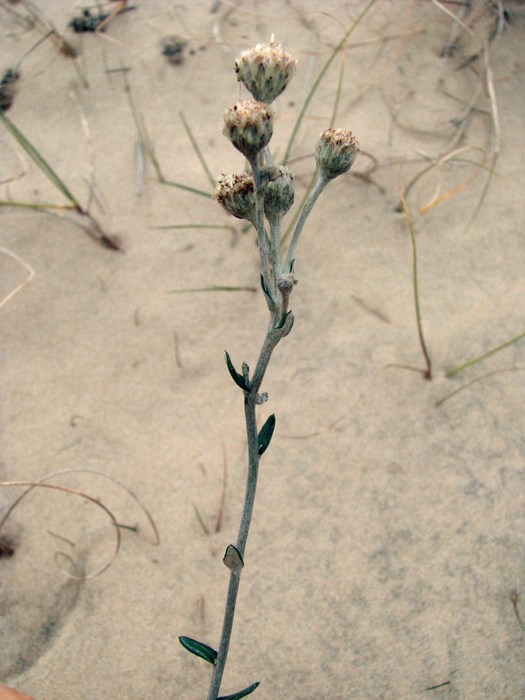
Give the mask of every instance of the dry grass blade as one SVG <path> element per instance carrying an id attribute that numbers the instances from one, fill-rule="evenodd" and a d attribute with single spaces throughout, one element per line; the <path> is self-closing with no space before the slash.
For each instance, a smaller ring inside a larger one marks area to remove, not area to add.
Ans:
<path id="1" fill-rule="evenodd" d="M 466 227 L 468 229 L 475 219 L 485 199 L 492 180 L 492 175 L 497 163 L 500 152 L 501 137 L 499 115 L 490 60 L 488 41 L 483 49 L 483 54 L 485 69 L 485 76 L 486 86 L 490 101 L 493 132 L 492 133 L 492 143 L 490 163 L 488 170 L 489 174 L 485 183 L 479 199 Z"/>
<path id="2" fill-rule="evenodd" d="M 88 500 L 96 505 L 104 511 L 110 519 L 115 529 L 116 537 L 115 549 L 109 561 L 94 573 L 85 575 L 78 575 L 66 570 L 62 568 L 63 573 L 72 578 L 82 580 L 94 578 L 105 572 L 111 565 L 119 552 L 121 543 L 121 536 L 119 524 L 111 511 L 101 502 L 97 499 L 77 489 L 54 484 L 48 484 L 41 481 L 4 481 L 0 483 L 0 487 L 27 487 L 26 491 L 13 503 L 0 522 L 0 530 L 11 513 L 16 506 L 24 496 L 35 488 L 42 488 L 56 490 L 73 495 L 79 496 Z M 65 558 L 70 562 L 70 555 L 62 553 Z"/>
<path id="3" fill-rule="evenodd" d="M 31 265 L 26 262 L 15 253 L 3 247 L 0 247 L 0 252 L 14 259 L 27 270 L 28 276 L 4 297 L 0 302 L 0 309 L 4 307 L 10 300 L 34 278 L 35 272 Z"/>
<path id="4" fill-rule="evenodd" d="M 122 489 L 135 501 L 146 517 L 152 528 L 154 535 L 154 544 L 157 545 L 160 543 L 160 537 L 155 523 L 151 515 L 146 507 L 142 503 L 136 494 L 123 484 L 114 478 L 102 472 L 89 468 L 79 467 L 77 468 L 70 468 L 56 471 L 46 475 L 34 483 L 37 484 L 42 484 L 49 480 L 58 476 L 63 476 L 71 474 L 76 474 L 87 473 L 99 476 L 110 481 Z M 18 504 L 33 488 L 29 488 L 21 494 L 9 508 L 6 513 L 0 521 L 0 530 L 11 513 Z"/>
<path id="5" fill-rule="evenodd" d="M 0 482 L 0 487 L 28 487 L 15 500 L 10 506 L 0 521 L 0 531 L 11 514 L 21 501 L 26 496 L 35 488 L 46 488 L 60 491 L 85 498 L 99 507 L 108 515 L 116 531 L 116 542 L 113 554 L 107 563 L 94 573 L 80 576 L 72 573 L 60 567 L 62 571 L 70 577 L 83 580 L 93 578 L 105 572 L 112 564 L 119 551 L 121 542 L 121 530 L 124 526 L 119 524 L 111 510 L 98 499 L 93 497 L 86 493 L 77 489 L 60 485 L 46 483 L 49 479 L 70 474 L 90 473 L 108 480 L 124 490 L 137 504 L 146 517 L 152 529 L 154 537 L 153 542 L 155 546 L 159 545 L 160 539 L 157 527 L 153 518 L 138 496 L 116 479 L 96 470 L 88 468 L 72 468 L 56 471 L 43 477 L 37 481 L 16 481 Z M 61 553 L 64 558 L 70 560 L 69 554 Z"/>
<path id="6" fill-rule="evenodd" d="M 475 384 L 495 375 L 504 373 L 525 371 L 525 368 L 519 367 L 512 367 L 488 372 L 467 382 L 435 402 L 437 408 L 454 396 Z"/>

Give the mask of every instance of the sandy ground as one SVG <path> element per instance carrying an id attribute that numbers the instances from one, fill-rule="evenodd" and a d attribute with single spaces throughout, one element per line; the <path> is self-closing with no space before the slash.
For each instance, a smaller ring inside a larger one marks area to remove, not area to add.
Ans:
<path id="1" fill-rule="evenodd" d="M 371 180 L 348 175 L 331 183 L 315 208 L 300 244 L 296 266 L 299 283 L 292 296 L 296 327 L 277 349 L 264 385 L 270 396 L 259 417 L 276 412 L 277 430 L 263 463 L 229 661 L 222 688 L 224 695 L 261 680 L 254 699 L 525 699 L 525 633 L 514 614 L 511 595 L 525 592 L 524 343 L 517 343 L 451 379 L 445 372 L 524 332 L 524 3 L 503 2 L 513 21 L 482 58 L 461 65 L 482 47 L 496 20 L 481 0 L 464 16 L 470 35 L 432 2 L 380 0 L 349 38 L 336 125 L 354 130 L 364 150 L 354 169 Z M 112 559 L 116 531 L 106 513 L 81 497 L 40 489 L 22 501 L 1 531 L 16 553 L 0 559 L 0 680 L 41 700 L 102 698 L 195 700 L 206 696 L 210 667 L 181 648 L 176 638 L 183 633 L 217 646 L 228 576 L 221 560 L 225 547 L 236 538 L 246 469 L 242 398 L 223 365 L 226 348 L 237 365 L 255 362 L 267 321 L 254 236 L 220 210 L 213 200 L 159 183 L 147 161 L 142 196 L 136 195 L 136 130 L 124 85 L 122 67 L 167 178 L 210 192 L 211 187 L 180 120 L 183 112 L 213 174 L 242 170 L 243 161 L 220 133 L 222 110 L 245 94 L 236 83 L 232 63 L 240 51 L 274 34 L 299 60 L 298 74 L 277 105 L 274 153 L 282 155 L 305 98 L 329 55 L 366 3 L 357 1 L 215 3 L 136 0 L 136 8 L 113 21 L 104 34 L 73 36 L 80 52 L 76 65 L 46 41 L 23 61 L 15 100 L 8 115 L 44 155 L 84 205 L 93 191 L 91 211 L 107 231 L 121 239 L 124 252 L 109 251 L 68 220 L 29 210 L 1 208 L 0 299 L 28 274 L 7 250 L 34 268 L 35 278 L 1 308 L 1 480 L 35 480 L 57 470 L 80 468 L 99 471 L 134 492 L 151 513 L 160 534 L 159 546 L 145 514 L 125 490 L 107 478 L 88 472 L 56 476 L 51 482 L 82 490 L 107 505 L 121 525 L 138 526 L 138 533 L 122 528 L 120 552 L 104 575 L 88 578 Z M 0 124 L 1 199 L 62 204 L 64 200 Z M 291 154 L 299 198 L 312 171 L 314 143 L 331 118 L 342 61 L 338 55 L 310 105 Z M 405 367 L 423 369 L 413 302 L 411 243 L 404 215 L 395 211 L 401 187 L 434 162 L 407 195 L 418 241 L 421 309 L 434 372 L 431 382 Z M 15 64 L 44 31 L 23 25 L 24 5 L 0 3 L 2 71 Z M 61 32 L 75 11 L 68 1 L 34 3 Z M 161 41 L 172 33 L 188 39 L 184 63 L 171 66 L 161 54 Z M 254 291 L 171 293 L 212 285 L 247 287 Z M 154 229 L 186 224 L 233 225 L 233 229 Z M 490 186 L 478 207 L 488 176 L 493 149 L 500 150 Z M 0 490 L 0 515 L 21 490 Z M 451 40 L 459 47 L 448 59 L 442 53 Z M 62 569 L 89 577 L 72 579 Z"/>

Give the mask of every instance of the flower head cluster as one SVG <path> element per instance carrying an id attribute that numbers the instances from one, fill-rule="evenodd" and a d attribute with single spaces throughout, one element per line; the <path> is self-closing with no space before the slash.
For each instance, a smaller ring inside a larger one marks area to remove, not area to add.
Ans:
<path id="1" fill-rule="evenodd" d="M 269 104 L 275 100 L 284 90 L 295 72 L 297 60 L 272 41 L 269 45 L 259 44 L 253 48 L 242 52 L 234 63 L 238 81 L 242 82 L 256 100 Z"/>
<path id="2" fill-rule="evenodd" d="M 237 149 L 250 161 L 264 148 L 269 144 L 273 131 L 273 111 L 268 105 L 253 99 L 249 99 L 240 102 L 227 109 L 224 115 L 224 125 L 223 132 Z"/>
<path id="3" fill-rule="evenodd" d="M 216 199 L 227 212 L 237 218 L 242 219 L 246 219 L 255 225 L 256 217 L 256 207 L 255 200 L 254 181 L 252 176 L 245 173 L 241 174 L 235 174 L 223 175 L 219 178 L 215 193 Z"/>
<path id="4" fill-rule="evenodd" d="M 351 167 L 359 150 L 359 145 L 351 131 L 343 129 L 338 129 L 330 128 L 322 133 L 318 142 L 316 150 L 316 157 L 317 165 L 321 174 L 328 180 L 332 179 L 348 171 Z"/>

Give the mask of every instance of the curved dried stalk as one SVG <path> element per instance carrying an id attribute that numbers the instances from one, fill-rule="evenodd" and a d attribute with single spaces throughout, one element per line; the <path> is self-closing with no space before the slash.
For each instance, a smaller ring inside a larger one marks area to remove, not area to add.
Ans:
<path id="1" fill-rule="evenodd" d="M 87 579 L 96 577 L 108 569 L 113 562 L 120 548 L 121 536 L 120 531 L 121 527 L 112 512 L 99 500 L 77 489 L 45 483 L 49 479 L 69 474 L 88 473 L 103 477 L 121 488 L 135 501 L 146 517 L 152 529 L 154 536 L 154 545 L 158 546 L 160 542 L 160 536 L 154 520 L 150 513 L 140 500 L 136 494 L 119 481 L 104 473 L 90 468 L 79 467 L 60 470 L 48 474 L 36 481 L 26 481 L 0 482 L 0 487 L 6 486 L 27 486 L 26 490 L 20 494 L 10 506 L 0 521 L 0 531 L 11 514 L 23 498 L 29 494 L 35 487 L 51 488 L 83 497 L 101 507 L 110 518 L 117 531 L 117 540 L 115 550 L 109 562 L 94 574 L 79 576 L 73 575 L 60 567 L 63 572 L 74 578 Z M 68 554 L 62 553 L 65 558 L 69 559 Z"/>
<path id="2" fill-rule="evenodd" d="M 101 502 L 97 499 L 79 490 L 59 485 L 28 481 L 4 481 L 0 483 L 0 487 L 29 487 L 15 502 L 9 509 L 0 522 L 0 529 L 14 508 L 21 499 L 25 495 L 34 488 L 45 488 L 59 491 L 83 497 L 98 506 L 107 514 L 115 528 L 116 534 L 116 540 L 115 549 L 109 561 L 102 567 L 94 573 L 80 576 L 72 573 L 60 567 L 62 572 L 68 576 L 75 579 L 84 580 L 94 578 L 105 572 L 111 565 L 119 552 L 121 541 L 120 527 L 113 513 Z M 65 553 L 60 553 L 69 561 L 72 559 Z"/>
<path id="3" fill-rule="evenodd" d="M 4 247 L 0 246 L 0 252 L 7 255 L 15 260 L 28 271 L 28 276 L 21 282 L 2 299 L 0 301 L 0 309 L 4 307 L 9 301 L 35 277 L 35 269 L 15 253 Z"/>

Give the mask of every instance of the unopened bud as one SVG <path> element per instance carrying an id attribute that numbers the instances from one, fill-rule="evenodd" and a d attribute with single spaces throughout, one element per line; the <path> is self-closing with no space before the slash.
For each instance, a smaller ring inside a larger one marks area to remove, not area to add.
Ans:
<path id="1" fill-rule="evenodd" d="M 284 166 L 278 166 L 273 168 L 269 181 L 266 185 L 264 203 L 265 212 L 268 218 L 275 216 L 280 218 L 286 214 L 294 202 L 293 174 Z"/>
<path id="2" fill-rule="evenodd" d="M 227 212 L 239 219 L 246 219 L 255 225 L 256 217 L 255 192 L 253 177 L 247 174 L 230 174 L 220 176 L 215 192 L 215 196 L 217 200 Z"/>
<path id="3" fill-rule="evenodd" d="M 318 142 L 316 150 L 316 159 L 318 168 L 322 175 L 328 179 L 332 179 L 348 171 L 351 167 L 359 150 L 359 145 L 351 131 L 343 129 L 336 129 L 330 128 L 323 132 Z"/>
<path id="4" fill-rule="evenodd" d="M 272 42 L 268 45 L 259 44 L 252 48 L 241 53 L 234 63 L 238 81 L 243 83 L 256 100 L 269 104 L 275 100 L 284 90 L 295 72 L 297 60 L 288 53 L 283 51 L 281 47 Z"/>
<path id="5" fill-rule="evenodd" d="M 297 283 L 297 281 L 292 273 L 288 273 L 280 275 L 277 282 L 277 286 L 283 295 L 289 295 L 294 287 Z"/>
<path id="6" fill-rule="evenodd" d="M 231 141 L 234 146 L 250 161 L 269 143 L 273 130 L 273 110 L 267 105 L 252 99 L 248 99 L 240 102 L 227 109 L 224 116 L 224 127 L 223 132 Z"/>

